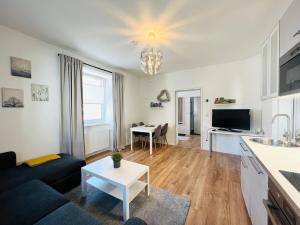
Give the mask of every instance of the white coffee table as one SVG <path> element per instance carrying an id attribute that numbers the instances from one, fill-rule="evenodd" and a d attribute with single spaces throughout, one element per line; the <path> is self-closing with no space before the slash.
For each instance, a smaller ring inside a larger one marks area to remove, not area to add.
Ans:
<path id="1" fill-rule="evenodd" d="M 109 156 L 81 168 L 82 181 L 81 184 L 82 192 L 82 196 L 85 197 L 87 193 L 87 185 L 90 185 L 106 193 L 123 201 L 123 217 L 125 221 L 129 219 L 129 204 L 143 189 L 148 197 L 150 193 L 149 167 L 148 166 L 124 160 L 121 161 L 121 167 L 117 169 L 113 167 L 113 162 L 110 156 Z M 139 180 L 144 175 L 144 182 Z"/>

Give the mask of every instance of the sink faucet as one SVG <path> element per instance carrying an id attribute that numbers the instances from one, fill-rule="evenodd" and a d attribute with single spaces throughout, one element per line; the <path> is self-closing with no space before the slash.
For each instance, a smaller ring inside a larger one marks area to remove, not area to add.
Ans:
<path id="1" fill-rule="evenodd" d="M 287 142 L 291 142 L 291 136 L 290 121 L 290 116 L 287 114 L 277 114 L 275 115 L 274 115 L 272 119 L 272 123 L 274 123 L 275 119 L 278 117 L 286 117 L 287 121 L 287 131 L 285 135 L 283 136 L 285 137 Z"/>

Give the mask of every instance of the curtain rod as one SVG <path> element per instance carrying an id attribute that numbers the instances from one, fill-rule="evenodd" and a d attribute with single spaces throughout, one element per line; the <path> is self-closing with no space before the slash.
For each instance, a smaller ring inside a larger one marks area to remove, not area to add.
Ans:
<path id="1" fill-rule="evenodd" d="M 83 64 L 97 69 L 110 73 L 114 73 L 113 72 L 99 67 L 97 67 L 93 65 L 83 62 Z M 61 54 L 58 54 L 59 57 Z"/>

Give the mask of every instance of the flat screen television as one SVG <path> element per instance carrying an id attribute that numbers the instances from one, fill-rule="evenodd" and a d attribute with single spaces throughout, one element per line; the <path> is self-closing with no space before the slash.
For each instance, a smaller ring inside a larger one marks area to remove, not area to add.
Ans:
<path id="1" fill-rule="evenodd" d="M 250 109 L 213 109 L 212 112 L 212 126 L 215 127 L 221 128 L 233 131 L 236 129 L 241 130 L 250 130 Z"/>

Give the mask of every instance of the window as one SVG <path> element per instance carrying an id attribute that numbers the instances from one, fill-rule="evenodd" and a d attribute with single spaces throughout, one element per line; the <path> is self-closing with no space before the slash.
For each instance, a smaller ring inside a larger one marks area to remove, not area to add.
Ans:
<path id="1" fill-rule="evenodd" d="M 89 73 L 89 71 L 85 69 L 83 69 L 83 104 L 83 112 L 84 124 L 86 125 L 90 125 L 102 123 L 105 121 L 105 105 L 106 107 L 105 93 L 106 79 L 102 77 L 95 74 Z"/>

